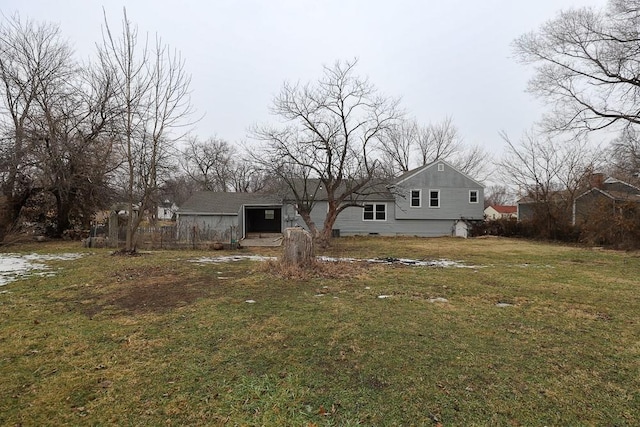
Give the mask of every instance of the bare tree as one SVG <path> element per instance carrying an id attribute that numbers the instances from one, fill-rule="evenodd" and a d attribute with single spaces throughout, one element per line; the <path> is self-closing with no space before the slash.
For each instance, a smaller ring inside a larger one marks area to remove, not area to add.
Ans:
<path id="1" fill-rule="evenodd" d="M 384 174 L 389 177 L 393 177 L 410 170 L 416 165 L 411 163 L 418 146 L 422 131 L 415 120 L 407 120 L 405 119 L 388 128 L 383 134 L 383 138 L 379 144 L 379 149 L 381 153 L 381 162 L 384 169 Z"/>
<path id="2" fill-rule="evenodd" d="M 194 192 L 199 191 L 199 188 L 193 180 L 185 174 L 179 171 L 171 176 L 163 180 L 160 190 L 161 195 L 164 199 L 168 199 L 173 202 L 178 206 L 181 206 Z"/>
<path id="3" fill-rule="evenodd" d="M 489 175 L 488 164 L 489 153 L 483 148 L 479 146 L 466 146 L 451 118 L 447 116 L 444 120 L 421 127 L 415 120 L 403 120 L 387 130 L 378 146 L 380 153 L 381 163 L 386 177 L 393 177 L 412 169 L 439 160 L 447 160 L 459 170 L 480 180 L 484 179 Z"/>
<path id="4" fill-rule="evenodd" d="M 617 177 L 631 183 L 639 184 L 640 178 L 640 136 L 634 126 L 630 125 L 625 127 L 619 136 L 612 141 L 608 150 L 608 158 L 612 159 L 611 173 Z"/>
<path id="5" fill-rule="evenodd" d="M 553 114 L 549 115 L 547 122 L 552 129 L 561 130 L 571 129 L 586 130 L 602 129 L 618 123 L 640 123 L 640 114 L 637 101 L 640 94 L 640 15 L 640 2 L 636 0 L 610 0 L 606 11 L 587 8 L 566 10 L 545 24 L 537 31 L 523 35 L 515 40 L 515 52 L 523 63 L 534 65 L 536 72 L 529 84 L 529 90 L 543 98 L 554 106 Z"/>
<path id="6" fill-rule="evenodd" d="M 113 155 L 113 142 L 107 133 L 113 116 L 109 101 L 111 97 L 111 79 L 98 68 L 73 66 L 62 70 L 56 79 L 51 78 L 46 82 L 42 82 L 40 92 L 36 99 L 41 114 L 33 117 L 34 125 L 32 140 L 33 153 L 38 160 L 38 167 L 43 191 L 51 193 L 55 199 L 55 234 L 60 235 L 71 226 L 74 220 L 87 227 L 96 208 L 105 206 L 107 200 L 108 186 L 107 178 L 114 168 Z"/>
<path id="7" fill-rule="evenodd" d="M 254 192 L 264 190 L 268 183 L 265 172 L 249 158 L 238 149 L 225 140 L 213 137 L 201 142 L 196 136 L 188 139 L 185 147 L 181 153 L 180 164 L 185 173 L 197 186 L 201 190 L 228 192 Z"/>
<path id="8" fill-rule="evenodd" d="M 4 108 L 0 114 L 3 138 L 0 163 L 3 193 L 10 208 L 6 211 L 5 225 L 14 225 L 23 206 L 32 197 L 38 197 L 38 205 L 42 212 L 55 212 L 52 222 L 53 234 L 59 235 L 74 223 L 87 226 L 96 207 L 100 206 L 108 189 L 106 177 L 110 167 L 111 141 L 104 133 L 112 115 L 109 106 L 111 80 L 97 67 L 77 64 L 72 57 L 72 52 L 67 42 L 62 39 L 58 27 L 29 21 L 21 21 L 17 15 L 3 22 L 0 28 L 0 71 Z M 49 200 L 51 195 L 55 201 L 51 206 L 43 202 Z"/>
<path id="9" fill-rule="evenodd" d="M 234 192 L 256 192 L 273 190 L 273 183 L 274 181 L 268 173 L 268 172 L 255 163 L 250 157 L 245 155 L 234 162 L 233 171 L 231 178 L 231 185 Z"/>
<path id="10" fill-rule="evenodd" d="M 286 83 L 273 101 L 272 112 L 287 123 L 284 127 L 265 126 L 255 129 L 253 137 L 265 143 L 263 150 L 252 157 L 270 173 L 280 178 L 294 198 L 300 215 L 308 226 L 316 242 L 322 245 L 328 244 L 336 217 L 347 207 L 361 205 L 360 194 L 366 190 L 380 166 L 372 153 L 382 134 L 397 122 L 401 115 L 398 109 L 398 101 L 381 96 L 369 81 L 355 75 L 356 61 L 347 61 L 324 67 L 324 74 L 317 82 L 304 85 Z M 311 218 L 311 212 L 321 191 L 328 203 L 323 227 L 319 228 Z"/>
<path id="11" fill-rule="evenodd" d="M 462 146 L 462 139 L 451 117 L 448 117 L 443 120 L 427 126 L 419 131 L 418 147 L 421 158 L 421 164 L 425 165 L 437 160 L 445 160 L 455 153 L 461 150 Z"/>
<path id="12" fill-rule="evenodd" d="M 234 174 L 234 159 L 238 156 L 237 150 L 226 141 L 215 137 L 211 137 L 204 141 L 200 141 L 197 137 L 192 137 L 187 140 L 186 147 L 182 150 L 181 161 L 182 168 L 189 177 L 198 184 L 201 190 L 214 191 L 230 191 L 232 188 L 232 178 Z"/>
<path id="13" fill-rule="evenodd" d="M 478 181 L 485 181 L 492 172 L 490 159 L 491 155 L 482 147 L 478 145 L 468 146 L 462 145 L 458 151 L 449 156 L 449 160 L 453 166 L 457 168 L 460 171 L 472 177 Z"/>
<path id="14" fill-rule="evenodd" d="M 492 185 L 485 190 L 485 208 L 489 206 L 502 205 L 512 205 L 515 201 L 515 196 L 510 188 L 506 186 L 502 185 Z"/>
<path id="15" fill-rule="evenodd" d="M 4 20 L 0 26 L 0 73 L 2 101 L 2 112 L 0 116 L 2 132 L 1 186 L 6 205 L 3 221 L 4 231 L 15 223 L 23 206 L 39 184 L 35 182 L 34 171 L 38 162 L 33 158 L 30 143 L 33 116 L 38 108 L 37 98 L 41 93 L 42 85 L 59 78 L 67 71 L 71 55 L 71 51 L 67 43 L 62 40 L 58 26 L 22 21 L 17 14 L 10 18 Z"/>
<path id="16" fill-rule="evenodd" d="M 571 220 L 572 202 L 589 179 L 602 165 L 602 157 L 599 149 L 592 147 L 586 138 L 572 136 L 562 141 L 558 136 L 552 137 L 547 133 L 539 133 L 532 130 L 524 135 L 519 143 L 514 142 L 504 133 L 500 134 L 507 145 L 506 153 L 499 163 L 499 168 L 503 174 L 505 181 L 519 189 L 520 195 L 528 198 L 546 228 L 547 236 L 552 237 L 553 231 L 560 224 L 568 224 Z"/>
<path id="17" fill-rule="evenodd" d="M 189 91 L 190 77 L 185 71 L 184 61 L 177 52 L 171 50 L 158 38 L 150 49 L 146 39 L 140 42 L 137 29 L 128 19 L 125 8 L 123 16 L 121 34 L 118 39 L 112 32 L 105 14 L 105 30 L 100 51 L 101 62 L 114 74 L 116 105 L 120 108 L 119 123 L 113 130 L 122 140 L 120 147 L 124 165 L 127 203 L 129 204 L 125 251 L 135 252 L 137 228 L 143 219 L 143 212 L 153 205 L 159 189 L 159 178 L 169 167 L 170 152 L 177 136 L 172 133 L 182 126 L 187 125 L 186 120 L 191 112 Z M 138 208 L 139 214 L 134 215 L 134 206 Z"/>

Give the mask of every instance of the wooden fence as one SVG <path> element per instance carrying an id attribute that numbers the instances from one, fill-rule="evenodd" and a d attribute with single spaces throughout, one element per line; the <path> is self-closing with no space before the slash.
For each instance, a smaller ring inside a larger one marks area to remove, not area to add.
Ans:
<path id="1" fill-rule="evenodd" d="M 137 247 L 141 249 L 207 249 L 222 244 L 223 247 L 230 248 L 236 248 L 238 239 L 237 232 L 237 227 L 231 227 L 223 232 L 213 229 L 205 229 L 196 226 L 180 227 L 176 225 L 162 225 L 160 226 L 149 226 L 139 227 L 137 233 Z M 126 227 L 119 227 L 118 234 L 118 244 L 112 246 L 122 247 L 126 239 Z"/>

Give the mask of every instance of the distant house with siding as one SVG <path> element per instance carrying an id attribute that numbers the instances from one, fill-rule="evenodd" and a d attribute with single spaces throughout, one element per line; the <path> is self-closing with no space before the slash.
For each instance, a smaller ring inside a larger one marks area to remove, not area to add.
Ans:
<path id="1" fill-rule="evenodd" d="M 174 216 L 178 209 L 178 206 L 174 203 L 167 199 L 166 199 L 157 206 L 157 210 L 156 217 L 159 220 L 169 221 L 175 218 Z"/>
<path id="2" fill-rule="evenodd" d="M 598 183 L 588 190 L 582 193 L 574 200 L 573 209 L 573 224 L 579 226 L 589 219 L 594 213 L 598 215 L 610 213 L 612 217 L 616 209 L 621 209 L 627 203 L 640 204 L 640 188 L 633 185 L 617 179 L 610 177 Z"/>

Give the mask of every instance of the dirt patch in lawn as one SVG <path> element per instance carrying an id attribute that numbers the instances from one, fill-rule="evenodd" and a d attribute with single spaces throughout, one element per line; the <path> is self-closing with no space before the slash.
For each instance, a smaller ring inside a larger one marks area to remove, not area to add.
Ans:
<path id="1" fill-rule="evenodd" d="M 218 279 L 214 277 L 206 280 L 202 278 L 195 280 L 164 267 L 145 267 L 147 268 L 125 269 L 113 274 L 108 280 L 108 284 L 104 285 L 99 289 L 84 289 L 79 298 L 74 299 L 83 313 L 91 318 L 96 315 L 108 310 L 128 314 L 156 312 L 163 312 L 191 304 L 202 297 L 209 295 Z"/>

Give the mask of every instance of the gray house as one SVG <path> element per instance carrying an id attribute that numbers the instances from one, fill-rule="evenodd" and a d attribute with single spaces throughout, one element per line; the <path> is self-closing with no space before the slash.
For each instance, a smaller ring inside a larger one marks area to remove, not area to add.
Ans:
<path id="1" fill-rule="evenodd" d="M 179 240 L 195 240 L 196 235 L 201 240 L 218 241 L 222 242 L 241 239 L 248 233 L 282 233 L 282 201 L 271 195 L 255 193 L 222 192 L 200 191 L 192 195 L 177 212 L 176 216 Z"/>
<path id="2" fill-rule="evenodd" d="M 573 225 L 583 225 L 594 215 L 604 215 L 609 214 L 613 217 L 617 209 L 624 209 L 625 204 L 630 203 L 634 205 L 640 204 L 640 188 L 633 185 L 617 179 L 610 177 L 599 182 L 595 182 L 592 187 L 575 198 L 573 205 Z"/>
<path id="3" fill-rule="evenodd" d="M 467 227 L 472 221 L 483 221 L 483 186 L 445 161 L 437 161 L 408 172 L 383 185 L 377 184 L 375 190 L 358 195 L 358 206 L 350 206 L 340 213 L 333 227 L 335 235 L 383 235 L 387 236 L 406 235 L 430 237 L 437 236 L 466 235 Z M 256 233 L 281 233 L 284 228 L 298 226 L 306 228 L 306 224 L 297 213 L 295 203 L 286 197 L 261 194 L 198 192 L 180 208 L 177 217 L 180 234 L 206 232 L 225 241 L 230 232 L 236 231 L 238 240 Z M 318 228 L 322 228 L 328 207 L 326 196 L 319 190 L 311 215 Z"/>

